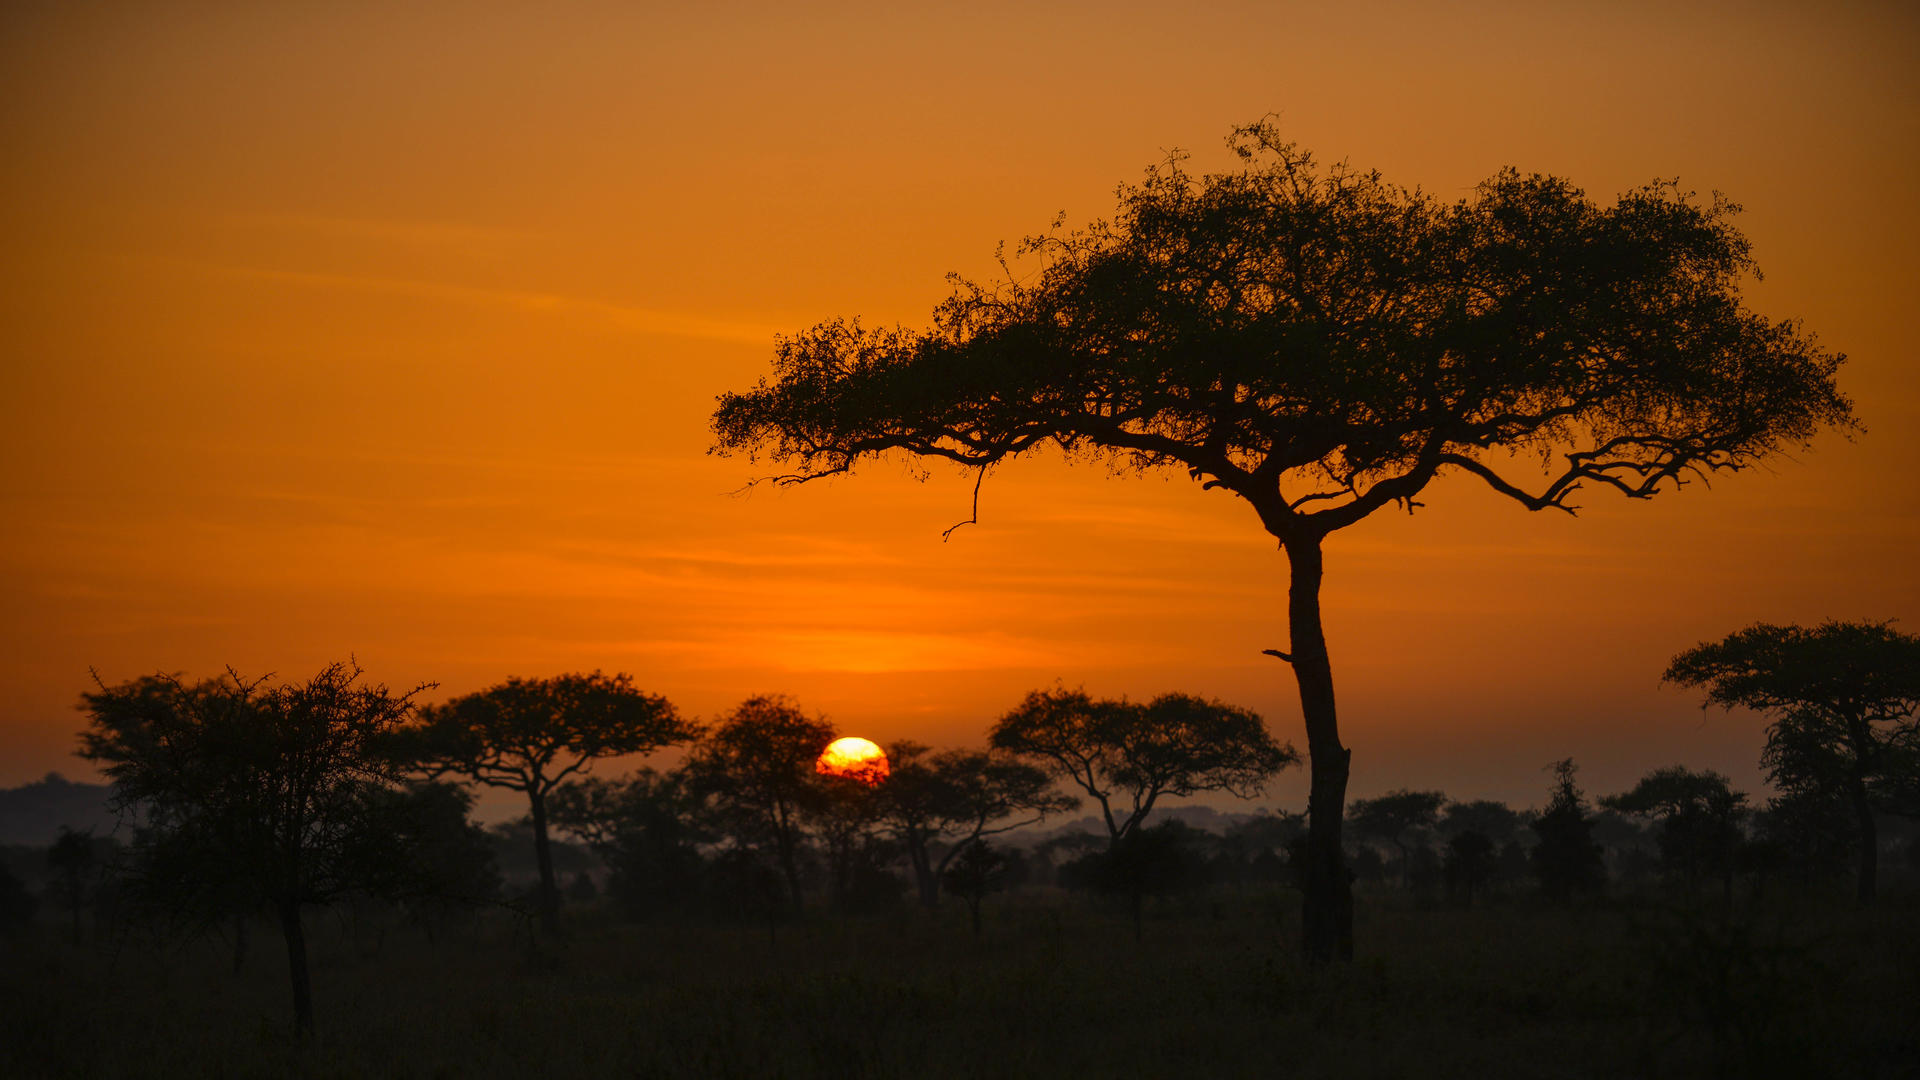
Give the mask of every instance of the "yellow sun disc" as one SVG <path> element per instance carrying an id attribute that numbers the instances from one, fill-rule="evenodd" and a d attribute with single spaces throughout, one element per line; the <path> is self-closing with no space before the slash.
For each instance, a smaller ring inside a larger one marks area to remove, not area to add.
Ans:
<path id="1" fill-rule="evenodd" d="M 885 754 L 878 745 L 867 739 L 849 736 L 836 739 L 821 753 L 816 762 L 816 771 L 822 774 L 849 779 L 872 786 L 878 785 L 890 775 L 890 766 Z"/>

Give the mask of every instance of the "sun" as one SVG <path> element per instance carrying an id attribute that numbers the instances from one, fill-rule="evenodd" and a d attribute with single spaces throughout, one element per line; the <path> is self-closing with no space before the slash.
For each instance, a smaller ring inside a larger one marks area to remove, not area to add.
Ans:
<path id="1" fill-rule="evenodd" d="M 877 786 L 890 776 L 890 765 L 884 751 L 875 743 L 864 738 L 850 736 L 836 739 L 821 753 L 816 762 L 816 771 L 820 774 L 850 779 L 869 786 Z"/>

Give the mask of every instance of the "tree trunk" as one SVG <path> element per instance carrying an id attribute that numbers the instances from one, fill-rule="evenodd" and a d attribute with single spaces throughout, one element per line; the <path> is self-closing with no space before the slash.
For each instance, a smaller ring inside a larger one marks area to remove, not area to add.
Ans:
<path id="1" fill-rule="evenodd" d="M 797 860 L 796 843 L 793 837 L 783 835 L 777 844 L 783 873 L 788 886 L 791 909 L 796 917 L 802 914 L 803 906 L 800 875 Z"/>
<path id="2" fill-rule="evenodd" d="M 1864 778 L 1857 774 L 1849 780 L 1849 795 L 1857 820 L 1860 836 L 1860 853 L 1856 895 L 1858 903 L 1867 904 L 1874 900 L 1877 892 L 1877 830 Z"/>
<path id="3" fill-rule="evenodd" d="M 292 988 L 296 1031 L 301 1037 L 310 1037 L 315 1029 L 307 949 L 298 900 L 286 900 L 279 903 L 279 914 L 288 955 L 289 971 Z"/>
<path id="4" fill-rule="evenodd" d="M 939 892 L 938 882 L 932 866 L 925 839 L 912 831 L 906 834 L 905 843 L 922 904 L 930 910 L 937 909 Z"/>
<path id="5" fill-rule="evenodd" d="M 559 928 L 559 897 L 552 860 L 543 794 L 536 786 L 529 791 L 531 807 L 531 818 L 536 856 L 540 877 L 537 902 L 542 930 L 551 937 L 557 935 Z"/>
<path id="6" fill-rule="evenodd" d="M 1345 796 L 1350 767 L 1350 753 L 1339 741 L 1333 682 L 1320 614 L 1319 593 L 1324 568 L 1319 538 L 1301 538 L 1283 544 L 1290 563 L 1289 620 L 1291 665 L 1297 682 L 1307 734 L 1310 765 L 1309 826 L 1304 879 L 1302 947 L 1308 965 L 1321 968 L 1336 960 L 1351 961 L 1353 953 L 1351 880 L 1343 857 L 1342 834 Z"/>

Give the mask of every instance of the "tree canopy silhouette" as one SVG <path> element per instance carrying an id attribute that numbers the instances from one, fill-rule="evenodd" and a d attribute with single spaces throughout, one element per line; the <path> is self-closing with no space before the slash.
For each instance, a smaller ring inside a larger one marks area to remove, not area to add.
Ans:
<path id="1" fill-rule="evenodd" d="M 421 722 L 407 731 L 397 751 L 429 775 L 457 774 L 484 785 L 522 792 L 527 796 L 540 879 L 539 910 L 543 928 L 550 934 L 558 930 L 559 896 L 550 847 L 547 802 L 557 787 L 601 758 L 645 753 L 692 738 L 697 732 L 664 697 L 640 692 L 625 673 L 609 676 L 597 671 L 587 674 L 567 674 L 548 679 L 509 679 L 505 683 L 421 710 Z"/>
<path id="2" fill-rule="evenodd" d="M 1548 806 L 1530 825 L 1539 840 L 1529 854 L 1529 862 L 1545 896 L 1557 902 L 1564 902 L 1576 896 L 1597 893 L 1605 886 L 1606 872 L 1601 846 L 1592 839 L 1593 824 L 1582 793 L 1575 781 L 1577 767 L 1569 757 L 1551 765 L 1555 778 Z"/>
<path id="3" fill-rule="evenodd" d="M 390 893 L 406 878 L 409 862 L 389 797 L 397 772 L 382 744 L 413 712 L 412 698 L 426 687 L 395 696 L 382 685 L 361 685 L 358 665 L 334 663 L 303 683 L 270 685 L 233 674 L 191 686 L 169 677 L 151 677 L 82 695 L 91 726 L 82 735 L 81 755 L 99 764 L 112 781 L 117 805 L 140 810 L 146 825 L 136 834 L 134 883 L 140 895 L 188 921 L 225 920 L 242 904 L 268 903 L 279 919 L 289 958 L 296 1026 L 302 1033 L 313 1030 L 313 1008 L 302 909 L 362 892 Z"/>
<path id="4" fill-rule="evenodd" d="M 1765 758 L 1775 783 L 1786 794 L 1812 794 L 1845 801 L 1854 815 L 1859 854 L 1856 893 L 1862 903 L 1873 899 L 1877 886 L 1877 830 L 1874 818 L 1876 786 L 1900 782 L 1920 769 L 1920 637 L 1895 631 L 1889 622 L 1827 622 L 1811 629 L 1760 623 L 1675 656 L 1664 680 L 1707 690 L 1706 705 L 1750 708 L 1771 717 Z"/>
<path id="5" fill-rule="evenodd" d="M 800 861 L 808 818 L 822 807 L 828 793 L 814 769 L 817 757 L 834 738 L 833 728 L 824 719 L 808 717 L 794 701 L 783 696 L 765 695 L 748 698 L 710 729 L 692 749 L 684 766 L 692 793 L 704 800 L 720 830 L 730 835 L 743 850 L 770 850 L 785 881 L 790 909 L 798 914 L 803 905 Z"/>
<path id="6" fill-rule="evenodd" d="M 1091 699 L 1082 690 L 1035 691 L 993 725 L 989 742 L 994 749 L 1045 763 L 1046 768 L 1081 788 L 1099 804 L 1111 844 L 1116 846 L 1140 826 L 1160 796 L 1182 797 L 1205 791 L 1224 791 L 1246 799 L 1260 793 L 1269 777 L 1300 759 L 1291 746 L 1275 743 L 1258 714 L 1213 700 L 1177 693 L 1162 695 L 1147 703 Z"/>
<path id="7" fill-rule="evenodd" d="M 906 851 L 923 904 L 931 908 L 937 904 L 939 882 L 950 864 L 977 840 L 1041 821 L 1046 815 L 1076 809 L 1079 799 L 1052 791 L 1052 778 L 1045 770 L 1028 763 L 975 750 L 951 749 L 934 752 L 920 744 L 904 740 L 889 745 L 887 753 L 894 766 L 890 779 L 877 792 L 881 818 Z M 935 840 L 948 840 L 951 846 L 936 861 L 930 848 Z"/>
<path id="8" fill-rule="evenodd" d="M 1348 815 L 1348 823 L 1361 836 L 1390 842 L 1400 854 L 1402 886 L 1410 884 L 1409 864 L 1411 851 L 1407 843 L 1407 835 L 1418 830 L 1433 828 L 1439 821 L 1441 811 L 1448 801 L 1444 792 L 1401 789 L 1374 798 L 1354 800 Z"/>
<path id="9" fill-rule="evenodd" d="M 1678 765 L 1654 770 L 1641 778 L 1630 790 L 1598 800 L 1602 808 L 1651 819 L 1660 825 L 1658 843 L 1664 862 L 1680 872 L 1690 889 L 1708 869 L 1720 873 L 1725 891 L 1731 896 L 1736 851 L 1743 839 L 1739 823 L 1748 797 L 1732 788 L 1729 778 L 1712 770 L 1696 771 Z"/>
<path id="10" fill-rule="evenodd" d="M 1114 219 L 1026 240 L 1018 252 L 1042 260 L 1035 273 L 983 284 L 959 278 L 924 332 L 835 319 L 777 342 L 771 381 L 718 398 L 715 451 L 744 451 L 793 464 L 787 484 L 835 475 L 894 450 L 980 470 L 1046 444 L 1134 472 L 1172 467 L 1245 500 L 1290 560 L 1289 647 L 1270 652 L 1293 665 L 1313 761 L 1303 935 L 1313 962 L 1351 955 L 1351 899 L 1339 838 L 1351 753 L 1342 745 L 1319 602 L 1325 537 L 1391 504 L 1408 508 L 1442 474 L 1467 476 L 1528 508 L 1568 510 L 1586 485 L 1641 499 L 1715 470 L 1738 470 L 1831 426 L 1851 426 L 1851 405 L 1833 384 L 1841 360 L 1791 321 L 1771 321 L 1743 308 L 1739 289 L 1755 268 L 1732 203 L 1657 181 L 1602 207 L 1565 179 L 1506 170 L 1453 202 L 1341 165 L 1322 167 L 1266 121 L 1236 130 L 1228 142 L 1244 164 L 1237 172 L 1193 176 L 1178 153 L 1121 192 Z"/>

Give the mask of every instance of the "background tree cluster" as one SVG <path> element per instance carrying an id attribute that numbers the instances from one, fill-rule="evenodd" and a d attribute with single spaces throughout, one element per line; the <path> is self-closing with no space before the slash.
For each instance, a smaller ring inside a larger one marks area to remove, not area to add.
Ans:
<path id="1" fill-rule="evenodd" d="M 1146 899 L 1216 885 L 1314 887 L 1311 814 L 1247 816 L 1214 833 L 1153 815 L 1164 799 L 1214 792 L 1249 798 L 1300 755 L 1272 737 L 1258 715 L 1222 702 L 1176 692 L 1144 702 L 1096 699 L 1080 690 L 1035 690 L 990 726 L 985 750 L 893 744 L 891 777 L 823 775 L 815 763 L 836 732 L 783 696 L 755 696 L 703 725 L 621 675 L 581 674 L 508 682 L 431 707 L 362 680 L 358 666 L 336 663 L 298 684 L 228 674 L 196 684 L 158 675 L 83 695 L 91 723 L 79 752 L 101 766 L 132 829 L 128 845 L 69 831 L 45 852 L 46 892 L 78 943 L 85 909 L 111 902 L 157 929 L 193 933 L 232 928 L 236 967 L 244 960 L 251 919 L 272 918 L 286 946 L 297 1027 L 314 1026 L 303 919 L 310 908 L 374 900 L 427 927 L 500 895 L 496 842 L 471 821 L 474 784 L 524 793 L 536 881 L 529 908 L 549 935 L 560 931 L 561 898 L 552 830 L 581 841 L 599 858 L 615 903 L 629 917 L 724 913 L 778 923 L 799 916 L 816 894 L 844 913 L 895 903 L 909 887 L 930 908 L 945 890 L 965 900 L 976 927 L 989 894 L 1030 880 L 1112 896 L 1130 908 L 1137 932 Z M 1571 759 L 1555 763 L 1544 809 L 1518 812 L 1496 801 L 1453 802 L 1440 790 L 1399 790 L 1352 803 L 1341 864 L 1426 901 L 1460 902 L 1531 887 L 1556 904 L 1649 884 L 1694 897 L 1711 881 L 1729 903 L 1743 874 L 1757 892 L 1782 875 L 1815 882 L 1851 860 L 1859 899 L 1872 900 L 1882 821 L 1913 815 L 1920 776 L 1920 640 L 1880 623 L 1830 623 L 1814 629 L 1760 625 L 1677 655 L 1667 679 L 1708 688 L 1708 703 L 1756 708 L 1770 719 L 1766 759 L 1779 793 L 1758 809 L 1721 774 L 1675 766 L 1653 770 L 1628 790 L 1590 802 Z M 989 839 L 1083 805 L 1096 807 L 1096 832 L 1062 832 L 1024 849 L 996 847 Z M 596 763 L 674 746 L 686 752 L 672 769 L 639 768 L 615 779 L 587 775 Z M 0 879 L 0 913 L 17 924 L 37 902 L 10 871 Z M 588 899 L 600 888 L 582 873 L 572 891 Z"/>

